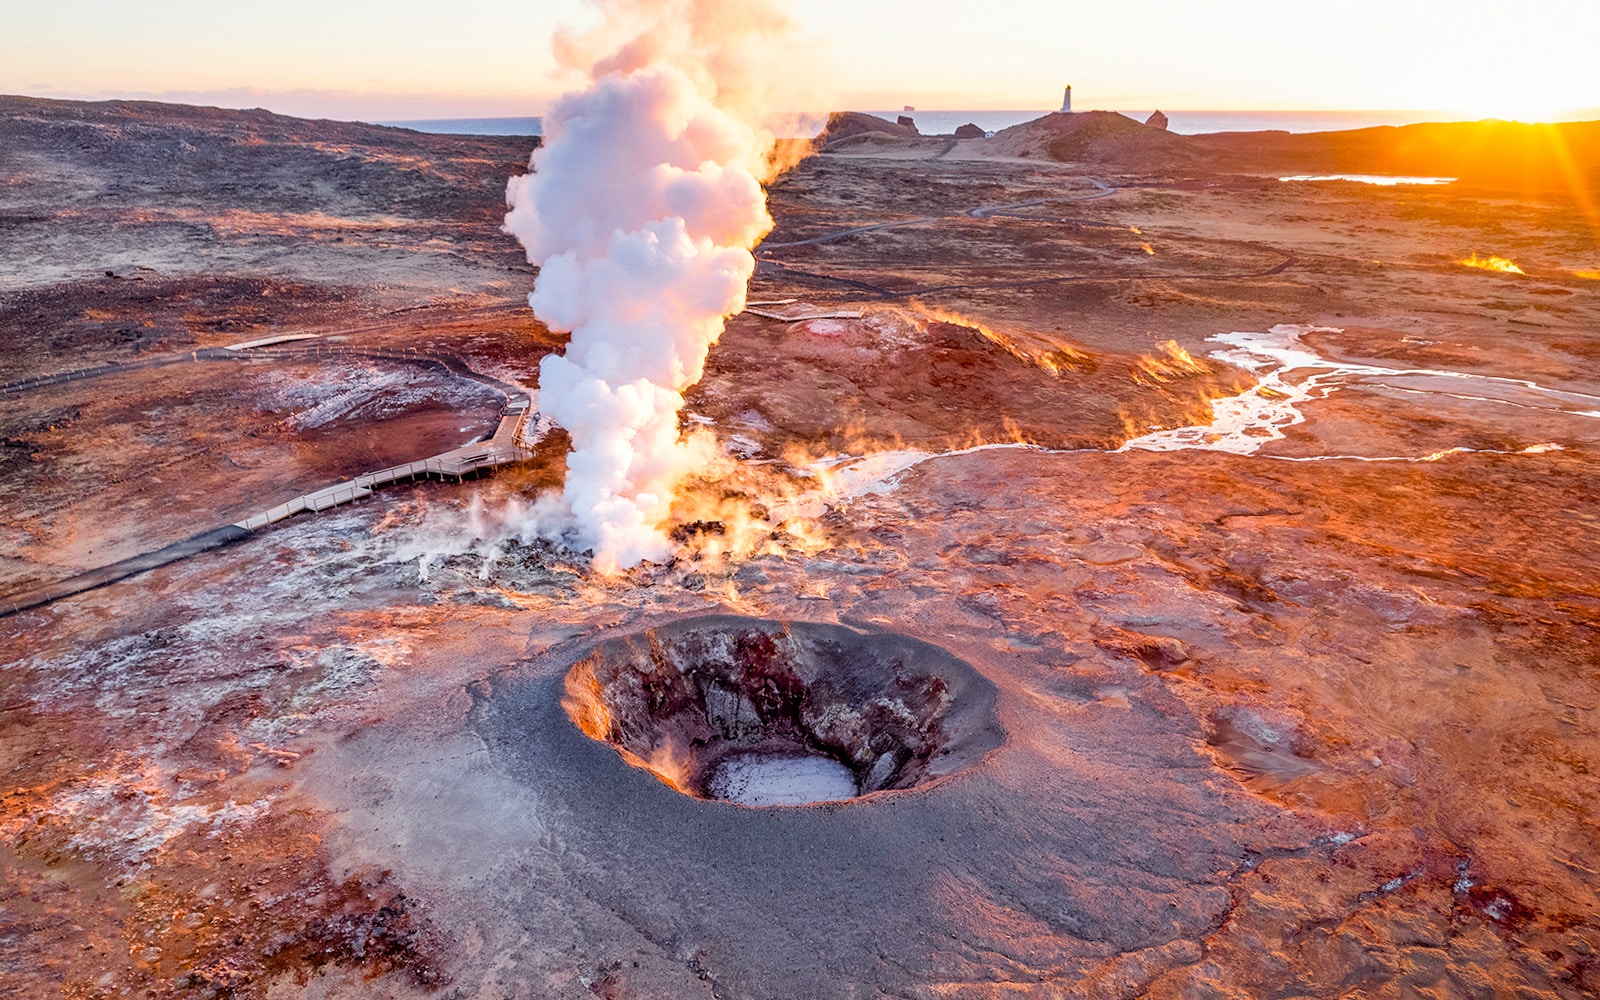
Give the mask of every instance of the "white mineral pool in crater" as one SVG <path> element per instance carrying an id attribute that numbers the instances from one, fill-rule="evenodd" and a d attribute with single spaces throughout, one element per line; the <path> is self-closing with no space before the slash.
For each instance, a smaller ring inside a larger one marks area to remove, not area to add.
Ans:
<path id="1" fill-rule="evenodd" d="M 779 756 L 757 753 L 732 755 L 720 763 L 706 785 L 711 797 L 750 806 L 796 805 L 850 799 L 858 795 L 853 772 L 838 760 L 823 756 Z"/>

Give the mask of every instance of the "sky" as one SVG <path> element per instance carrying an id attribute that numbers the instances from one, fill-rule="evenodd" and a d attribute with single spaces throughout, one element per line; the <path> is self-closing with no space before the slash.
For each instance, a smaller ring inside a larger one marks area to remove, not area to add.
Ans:
<path id="1" fill-rule="evenodd" d="M 806 59 L 792 72 L 809 110 L 894 108 L 907 104 L 926 109 L 1048 109 L 1059 105 L 1062 85 L 1073 84 L 1075 109 L 1406 109 L 1535 120 L 1600 115 L 1600 72 L 1595 69 L 1600 16 L 1598 0 L 1524 0 L 1520 3 L 1424 0 L 1344 0 L 1331 4 L 1254 0 L 1207 4 L 1183 0 L 797 0 L 789 5 Z M 30 3 L 6 0 L 0 15 L 0 93 L 87 99 L 126 97 L 269 109 L 287 114 L 367 120 L 536 115 L 574 80 L 559 78 L 549 44 L 556 27 L 594 19 L 581 0 L 137 0 L 55 0 Z"/>

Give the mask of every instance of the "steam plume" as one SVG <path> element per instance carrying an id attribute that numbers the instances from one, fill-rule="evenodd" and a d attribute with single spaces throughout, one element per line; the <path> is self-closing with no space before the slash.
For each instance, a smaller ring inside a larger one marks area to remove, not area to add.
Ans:
<path id="1" fill-rule="evenodd" d="M 765 102 L 759 74 L 751 71 L 765 45 L 785 28 L 785 18 L 765 1 L 679 0 L 651 3 L 602 0 L 605 22 L 596 32 L 557 36 L 557 56 L 588 71 L 588 86 L 558 99 L 543 120 L 544 143 L 530 158 L 531 173 L 510 180 L 505 228 L 519 239 L 540 272 L 528 302 L 552 331 L 572 333 L 565 355 L 544 357 L 540 367 L 539 408 L 572 435 L 564 494 L 581 541 L 595 551 L 594 568 L 603 573 L 668 556 L 673 547 L 663 529 L 678 481 L 704 459 L 709 442 L 683 439 L 677 425 L 684 391 L 700 379 L 708 351 L 721 335 L 726 317 L 742 310 L 754 262 L 750 249 L 772 226 L 761 184 L 773 138 L 756 124 Z"/>

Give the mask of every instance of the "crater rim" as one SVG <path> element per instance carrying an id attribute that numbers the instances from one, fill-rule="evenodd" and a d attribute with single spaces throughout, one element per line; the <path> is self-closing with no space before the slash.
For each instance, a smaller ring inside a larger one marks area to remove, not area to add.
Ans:
<path id="1" fill-rule="evenodd" d="M 565 672 L 562 705 L 568 718 L 583 735 L 609 746 L 622 760 L 688 797 L 749 808 L 784 809 L 847 803 L 925 789 L 973 766 L 1007 739 L 995 713 L 996 688 L 980 670 L 941 646 L 895 631 L 864 632 L 839 624 L 715 614 L 678 619 L 593 644 Z M 742 794 L 728 795 L 727 767 L 743 767 Z"/>

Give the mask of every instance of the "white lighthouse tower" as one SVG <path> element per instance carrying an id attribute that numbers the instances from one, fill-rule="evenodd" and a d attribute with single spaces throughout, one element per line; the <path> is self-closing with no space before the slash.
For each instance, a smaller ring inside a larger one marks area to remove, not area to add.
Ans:
<path id="1" fill-rule="evenodd" d="M 1071 113 L 1071 101 L 1072 87 L 1069 85 L 1065 87 L 1063 103 L 1061 109 L 1061 113 Z"/>

